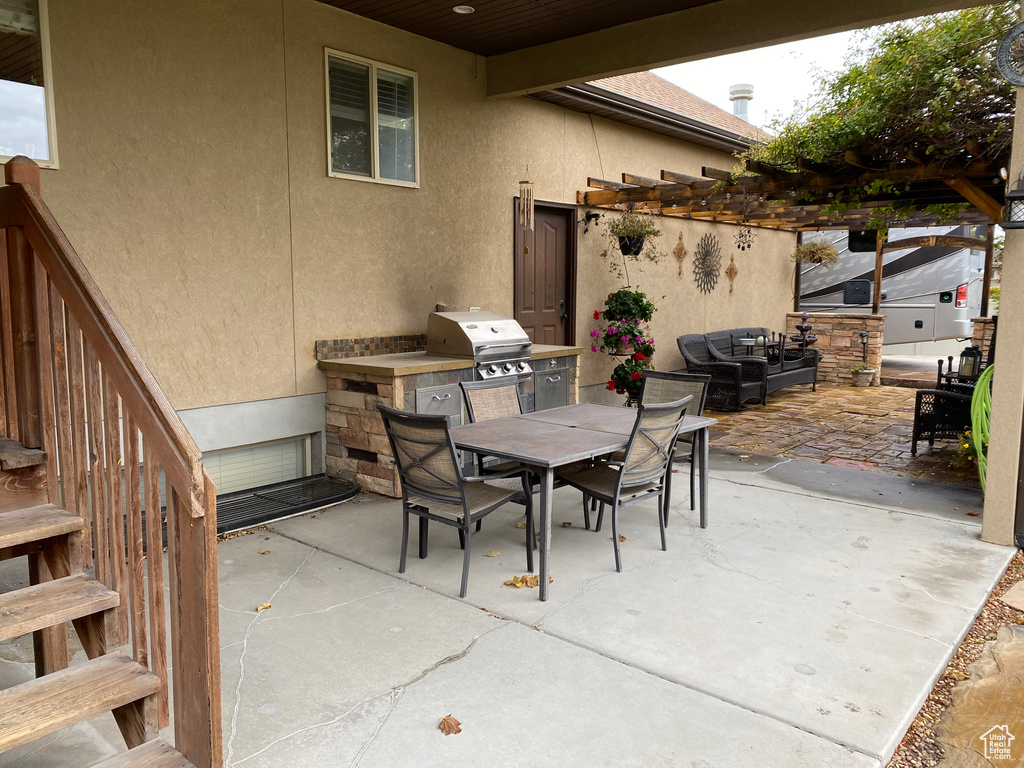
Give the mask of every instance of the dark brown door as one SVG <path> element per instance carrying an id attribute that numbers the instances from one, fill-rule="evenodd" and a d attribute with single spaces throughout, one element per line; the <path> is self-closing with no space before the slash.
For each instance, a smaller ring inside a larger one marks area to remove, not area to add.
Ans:
<path id="1" fill-rule="evenodd" d="M 535 226 L 533 232 L 523 231 L 516 220 L 515 299 L 515 317 L 534 343 L 558 345 L 572 344 L 573 307 L 571 274 L 575 229 L 574 209 L 537 204 L 535 208 Z"/>

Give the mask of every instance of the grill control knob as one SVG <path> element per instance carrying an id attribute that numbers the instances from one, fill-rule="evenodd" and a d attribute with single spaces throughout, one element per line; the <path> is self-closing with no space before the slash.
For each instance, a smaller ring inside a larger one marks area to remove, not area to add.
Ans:
<path id="1" fill-rule="evenodd" d="M 487 369 L 487 372 L 492 375 L 497 373 L 497 367 L 494 365 L 489 365 Z"/>
<path id="2" fill-rule="evenodd" d="M 518 371 L 524 371 L 526 367 L 525 363 L 521 362 L 519 363 L 518 363 L 516 367 Z"/>
<path id="3" fill-rule="evenodd" d="M 507 363 L 502 366 L 502 368 L 503 372 L 507 373 L 511 372 L 512 368 L 511 364 Z"/>

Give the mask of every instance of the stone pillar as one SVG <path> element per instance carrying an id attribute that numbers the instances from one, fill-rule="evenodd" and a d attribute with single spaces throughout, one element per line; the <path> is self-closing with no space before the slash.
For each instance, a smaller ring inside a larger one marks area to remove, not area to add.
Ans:
<path id="1" fill-rule="evenodd" d="M 837 383 L 846 386 L 852 386 L 852 365 L 863 362 L 863 349 L 860 336 L 861 332 L 868 332 L 867 366 L 876 372 L 872 384 L 877 387 L 880 381 L 882 340 L 884 331 L 884 315 L 849 313 L 809 313 L 808 318 L 813 327 L 809 334 L 817 337 L 818 341 L 813 347 L 823 354 L 818 370 L 818 381 Z M 787 318 L 787 336 L 799 335 L 795 327 L 801 320 L 801 313 L 788 313 Z"/>
<path id="2" fill-rule="evenodd" d="M 978 346 L 982 354 L 983 360 L 987 360 L 995 326 L 994 320 L 990 317 L 988 318 L 973 318 L 972 345 Z"/>

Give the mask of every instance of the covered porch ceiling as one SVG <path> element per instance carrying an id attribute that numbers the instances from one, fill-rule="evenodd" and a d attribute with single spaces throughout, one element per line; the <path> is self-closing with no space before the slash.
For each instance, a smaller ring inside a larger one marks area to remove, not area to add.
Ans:
<path id="1" fill-rule="evenodd" d="M 856 3 L 810 0 L 668 0 L 662 3 L 642 3 L 626 0 L 464 0 L 475 12 L 466 14 L 454 13 L 455 1 L 419 0 L 397 3 L 392 0 L 318 0 L 325 4 L 487 57 L 488 96 L 499 97 L 523 95 L 602 78 L 945 11 L 986 4 L 977 0 L 862 0 Z"/>

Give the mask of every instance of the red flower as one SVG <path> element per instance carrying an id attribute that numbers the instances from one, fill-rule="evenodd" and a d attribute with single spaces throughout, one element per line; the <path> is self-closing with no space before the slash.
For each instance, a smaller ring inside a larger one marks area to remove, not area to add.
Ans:
<path id="1" fill-rule="evenodd" d="M 615 388 L 615 383 L 613 380 L 609 380 L 606 386 L 607 391 L 608 390 L 614 390 Z"/>
<path id="2" fill-rule="evenodd" d="M 596 320 L 600 319 L 601 315 L 600 311 L 596 310 L 594 312 L 593 318 Z"/>
<path id="3" fill-rule="evenodd" d="M 633 359 L 638 361 L 642 360 L 644 356 L 642 352 L 637 352 L 633 355 Z"/>
<path id="4" fill-rule="evenodd" d="M 636 381 L 642 378 L 642 376 L 641 372 L 635 371 L 630 373 L 630 378 L 634 381 Z"/>

